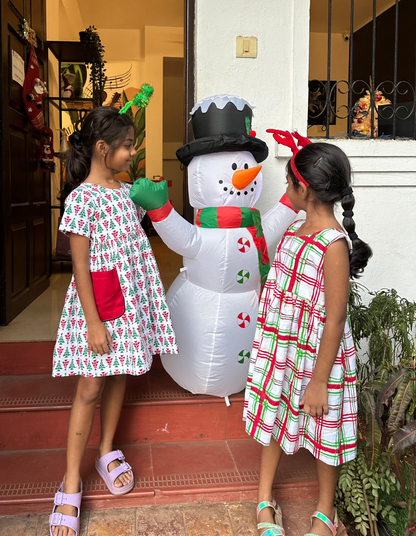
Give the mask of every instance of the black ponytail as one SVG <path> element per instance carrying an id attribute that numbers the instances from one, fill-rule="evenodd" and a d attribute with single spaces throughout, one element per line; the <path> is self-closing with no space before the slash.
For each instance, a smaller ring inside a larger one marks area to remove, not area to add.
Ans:
<path id="1" fill-rule="evenodd" d="M 65 200 L 67 196 L 87 178 L 90 172 L 92 159 L 96 143 L 100 140 L 105 141 L 109 146 L 111 151 L 115 150 L 125 139 L 129 129 L 135 127 L 133 121 L 128 114 L 119 114 L 118 108 L 108 107 L 98 107 L 91 111 L 87 116 L 82 125 L 81 131 L 73 133 L 69 138 L 71 145 L 70 149 L 62 156 L 65 163 L 65 181 L 62 189 L 59 194 L 58 199 Z"/>
<path id="2" fill-rule="evenodd" d="M 341 205 L 343 209 L 343 220 L 342 224 L 350 239 L 352 244 L 352 249 L 350 253 L 350 276 L 353 278 L 358 278 L 363 271 L 372 255 L 372 251 L 368 244 L 360 239 L 355 231 L 355 222 L 353 218 L 354 213 L 353 210 L 355 204 L 355 200 L 351 186 L 346 191 L 342 192 L 343 196 L 341 201 Z"/>
<path id="3" fill-rule="evenodd" d="M 333 205 L 340 202 L 343 209 L 343 220 L 342 224 L 351 241 L 352 247 L 350 254 L 350 277 L 359 278 L 373 253 L 370 246 L 359 238 L 355 230 L 355 223 L 353 219 L 355 200 L 351 186 L 351 170 L 349 160 L 343 151 L 336 146 L 328 143 L 313 143 L 303 148 L 295 157 L 295 165 L 299 172 L 309 184 L 309 188 L 313 191 L 317 199 L 322 203 Z M 292 171 L 289 161 L 287 171 L 295 188 L 299 187 L 299 181 Z"/>

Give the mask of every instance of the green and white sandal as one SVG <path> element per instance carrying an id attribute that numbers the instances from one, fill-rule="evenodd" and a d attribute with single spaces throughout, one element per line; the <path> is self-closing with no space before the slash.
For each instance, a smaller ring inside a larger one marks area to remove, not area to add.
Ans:
<path id="1" fill-rule="evenodd" d="M 331 522 L 331 521 L 327 516 L 322 513 L 318 511 L 316 511 L 311 517 L 311 524 L 313 523 L 313 519 L 316 518 L 323 522 L 332 532 L 333 536 L 336 536 L 338 525 L 339 523 L 337 511 L 335 511 L 335 513 L 334 522 Z M 312 533 L 308 533 L 304 535 L 307 536 L 316 536 L 318 535 Z"/>
<path id="2" fill-rule="evenodd" d="M 276 523 L 270 523 L 262 522 L 257 524 L 257 529 L 260 530 L 266 528 L 267 530 L 263 532 L 261 536 L 285 536 L 285 531 L 283 527 L 282 515 L 282 511 L 279 505 L 274 500 L 273 502 L 267 501 L 262 501 L 257 507 L 257 520 L 261 511 L 266 508 L 272 508 L 274 512 L 274 516 Z"/>

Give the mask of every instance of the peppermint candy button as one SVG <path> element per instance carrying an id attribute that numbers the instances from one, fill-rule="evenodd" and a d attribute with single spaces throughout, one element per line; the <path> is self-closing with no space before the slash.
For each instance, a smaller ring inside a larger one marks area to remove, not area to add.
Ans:
<path id="1" fill-rule="evenodd" d="M 239 326 L 239 327 L 244 328 L 248 327 L 249 323 L 250 325 L 250 319 L 251 321 L 249 314 L 244 312 L 242 312 L 238 315 L 237 322 Z"/>
<path id="2" fill-rule="evenodd" d="M 237 242 L 237 246 L 239 251 L 243 253 L 247 252 L 250 248 L 251 246 L 250 242 L 247 238 L 243 237 L 241 237 Z"/>

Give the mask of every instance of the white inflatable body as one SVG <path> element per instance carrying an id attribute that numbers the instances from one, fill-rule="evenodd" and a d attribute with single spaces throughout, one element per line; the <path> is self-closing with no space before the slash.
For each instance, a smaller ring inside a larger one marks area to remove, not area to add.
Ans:
<path id="1" fill-rule="evenodd" d="M 206 394 L 225 397 L 242 390 L 246 384 L 250 355 L 255 332 L 261 283 L 259 268 L 258 252 L 248 228 L 201 228 L 186 221 L 173 209 L 164 220 L 153 224 L 159 235 L 169 248 L 182 255 L 185 269 L 176 279 L 167 293 L 167 302 L 170 310 L 179 348 L 179 355 L 162 355 L 162 362 L 165 369 L 179 385 L 195 394 Z M 198 209 L 209 207 L 254 207 L 262 189 L 262 171 L 238 194 L 232 183 L 234 169 L 244 169 L 256 167 L 257 163 L 250 152 L 240 151 L 210 154 L 193 158 L 188 168 L 189 195 L 191 206 Z M 279 203 L 262 218 L 262 225 L 272 262 L 277 243 L 296 214 L 286 205 Z"/>

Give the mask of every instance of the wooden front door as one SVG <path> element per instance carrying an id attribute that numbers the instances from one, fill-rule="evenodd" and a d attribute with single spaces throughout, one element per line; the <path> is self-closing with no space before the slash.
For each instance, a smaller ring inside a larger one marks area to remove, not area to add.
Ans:
<path id="1" fill-rule="evenodd" d="M 185 113 L 184 117 L 185 137 L 185 144 L 193 140 L 193 135 L 191 123 L 189 120 L 191 111 L 195 103 L 195 0 L 185 0 L 185 15 L 184 19 L 185 23 L 184 34 L 185 78 Z M 187 168 L 184 167 L 183 217 L 192 224 L 194 220 L 194 211 L 189 202 Z"/>
<path id="2" fill-rule="evenodd" d="M 0 325 L 7 324 L 48 287 L 50 274 L 50 196 L 49 176 L 40 170 L 40 148 L 39 133 L 31 125 L 25 113 L 22 98 L 22 87 L 12 79 L 12 51 L 16 51 L 25 61 L 25 71 L 29 58 L 30 46 L 19 34 L 19 24 L 24 17 L 35 30 L 38 38 L 37 55 L 42 79 L 47 81 L 46 6 L 46 0 L 2 0 L 1 5 L 1 73 L 2 77 L 0 110 L 1 114 L 0 160 L 0 261 Z M 48 114 L 46 102 L 44 102 L 44 111 L 46 124 Z"/>

